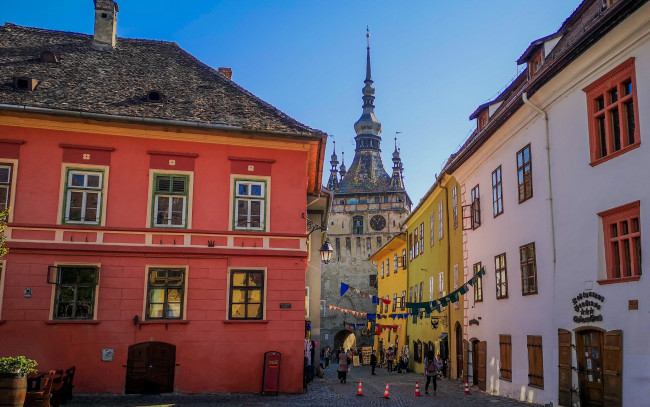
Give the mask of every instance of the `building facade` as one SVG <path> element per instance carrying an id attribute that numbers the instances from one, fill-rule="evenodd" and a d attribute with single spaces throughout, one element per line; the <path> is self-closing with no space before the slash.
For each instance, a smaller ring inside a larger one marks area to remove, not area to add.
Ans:
<path id="1" fill-rule="evenodd" d="M 23 27 L 6 23 L 0 30 L 0 75 L 8 85 L 0 89 L 0 171 L 3 175 L 4 207 L 12 207 L 6 234 L 9 253 L 4 259 L 0 276 L 0 354 L 22 354 L 38 361 L 40 370 L 76 368 L 75 391 L 93 393 L 187 392 L 259 392 L 262 386 L 262 365 L 266 351 L 280 352 L 279 392 L 302 392 L 305 338 L 305 279 L 309 257 L 305 218 L 309 202 L 319 199 L 326 135 L 295 121 L 235 84 L 226 69 L 220 73 L 204 65 L 173 43 L 115 37 L 117 3 L 97 0 L 95 36 Z M 324 213 L 319 213 L 314 222 L 325 221 Z"/>
<path id="2" fill-rule="evenodd" d="M 372 314 L 376 310 L 370 299 L 350 294 L 340 297 L 340 282 L 376 295 L 376 268 L 366 260 L 402 229 L 401 225 L 410 210 L 410 200 L 405 190 L 402 175 L 403 168 L 397 145 L 392 157 L 393 169 L 391 177 L 385 170 L 381 155 L 381 124 L 374 114 L 374 89 L 371 74 L 370 49 L 368 44 L 367 53 L 365 85 L 363 89 L 363 113 L 354 126 L 356 146 L 354 159 L 348 171 L 342 161 L 340 166 L 335 150 L 330 161 L 332 168 L 327 188 L 332 192 L 333 198 L 328 233 L 334 249 L 332 261 L 323 267 L 322 300 L 338 307 Z M 325 336 L 323 340 L 332 348 L 338 348 L 349 335 L 355 334 L 343 328 L 346 317 L 350 322 L 363 323 L 361 318 L 352 320 L 345 314 L 326 311 L 326 315 L 321 320 L 321 331 Z M 356 346 L 372 346 L 374 341 L 372 336 L 356 332 Z"/>

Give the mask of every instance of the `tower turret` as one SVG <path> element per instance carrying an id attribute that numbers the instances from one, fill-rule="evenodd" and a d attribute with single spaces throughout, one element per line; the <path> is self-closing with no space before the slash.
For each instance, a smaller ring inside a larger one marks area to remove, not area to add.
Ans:
<path id="1" fill-rule="evenodd" d="M 399 188 L 404 189 L 403 176 L 403 165 L 400 156 L 400 152 L 397 146 L 397 139 L 395 136 L 395 149 L 392 155 L 393 169 L 391 179 L 391 188 Z"/>
<path id="2" fill-rule="evenodd" d="M 330 176 L 328 181 L 327 188 L 330 191 L 337 191 L 339 187 L 338 172 L 338 163 L 339 163 L 335 148 L 335 140 L 333 143 L 334 147 L 333 148 L 333 153 L 331 156 L 330 164 L 331 164 Z"/>
<path id="3" fill-rule="evenodd" d="M 347 172 L 347 170 L 344 161 L 344 152 L 342 152 L 342 156 L 340 169 L 339 170 L 340 176 L 341 182 L 345 176 Z"/>

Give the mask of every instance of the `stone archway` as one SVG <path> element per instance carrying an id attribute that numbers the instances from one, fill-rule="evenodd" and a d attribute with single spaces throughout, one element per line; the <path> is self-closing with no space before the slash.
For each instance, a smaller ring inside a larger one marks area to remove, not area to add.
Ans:
<path id="1" fill-rule="evenodd" d="M 341 348 L 345 350 L 353 348 L 356 348 L 356 337 L 354 333 L 350 331 L 346 330 L 341 330 L 335 335 L 334 342 L 334 350 L 342 349 Z"/>

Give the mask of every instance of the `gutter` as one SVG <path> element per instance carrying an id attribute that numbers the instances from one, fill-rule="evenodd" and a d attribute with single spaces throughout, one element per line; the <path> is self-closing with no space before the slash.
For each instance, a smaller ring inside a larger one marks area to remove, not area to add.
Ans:
<path id="1" fill-rule="evenodd" d="M 551 160 L 550 143 L 550 135 L 548 115 L 545 111 L 530 101 L 527 96 L 527 92 L 522 92 L 522 100 L 524 104 L 528 106 L 540 115 L 543 119 L 545 123 L 545 132 L 547 164 L 549 206 L 551 226 L 552 259 L 553 276 L 554 282 L 553 281 L 554 293 L 555 291 L 555 278 L 557 266 L 556 251 L 556 240 L 555 236 L 553 200 L 552 187 Z M 553 296 L 555 299 L 555 292 Z"/>

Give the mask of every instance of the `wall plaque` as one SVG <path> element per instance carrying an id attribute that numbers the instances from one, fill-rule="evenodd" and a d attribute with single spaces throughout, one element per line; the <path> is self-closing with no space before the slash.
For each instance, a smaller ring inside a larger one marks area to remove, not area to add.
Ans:
<path id="1" fill-rule="evenodd" d="M 606 299 L 603 296 L 591 291 L 579 293 L 576 297 L 572 299 L 574 310 L 578 315 L 573 316 L 573 321 L 576 323 L 586 323 L 602 321 L 603 320 L 602 315 L 600 312 L 602 305 Z"/>
<path id="2" fill-rule="evenodd" d="M 286 309 L 291 308 L 291 303 L 280 303 L 280 308 L 282 309 Z"/>

